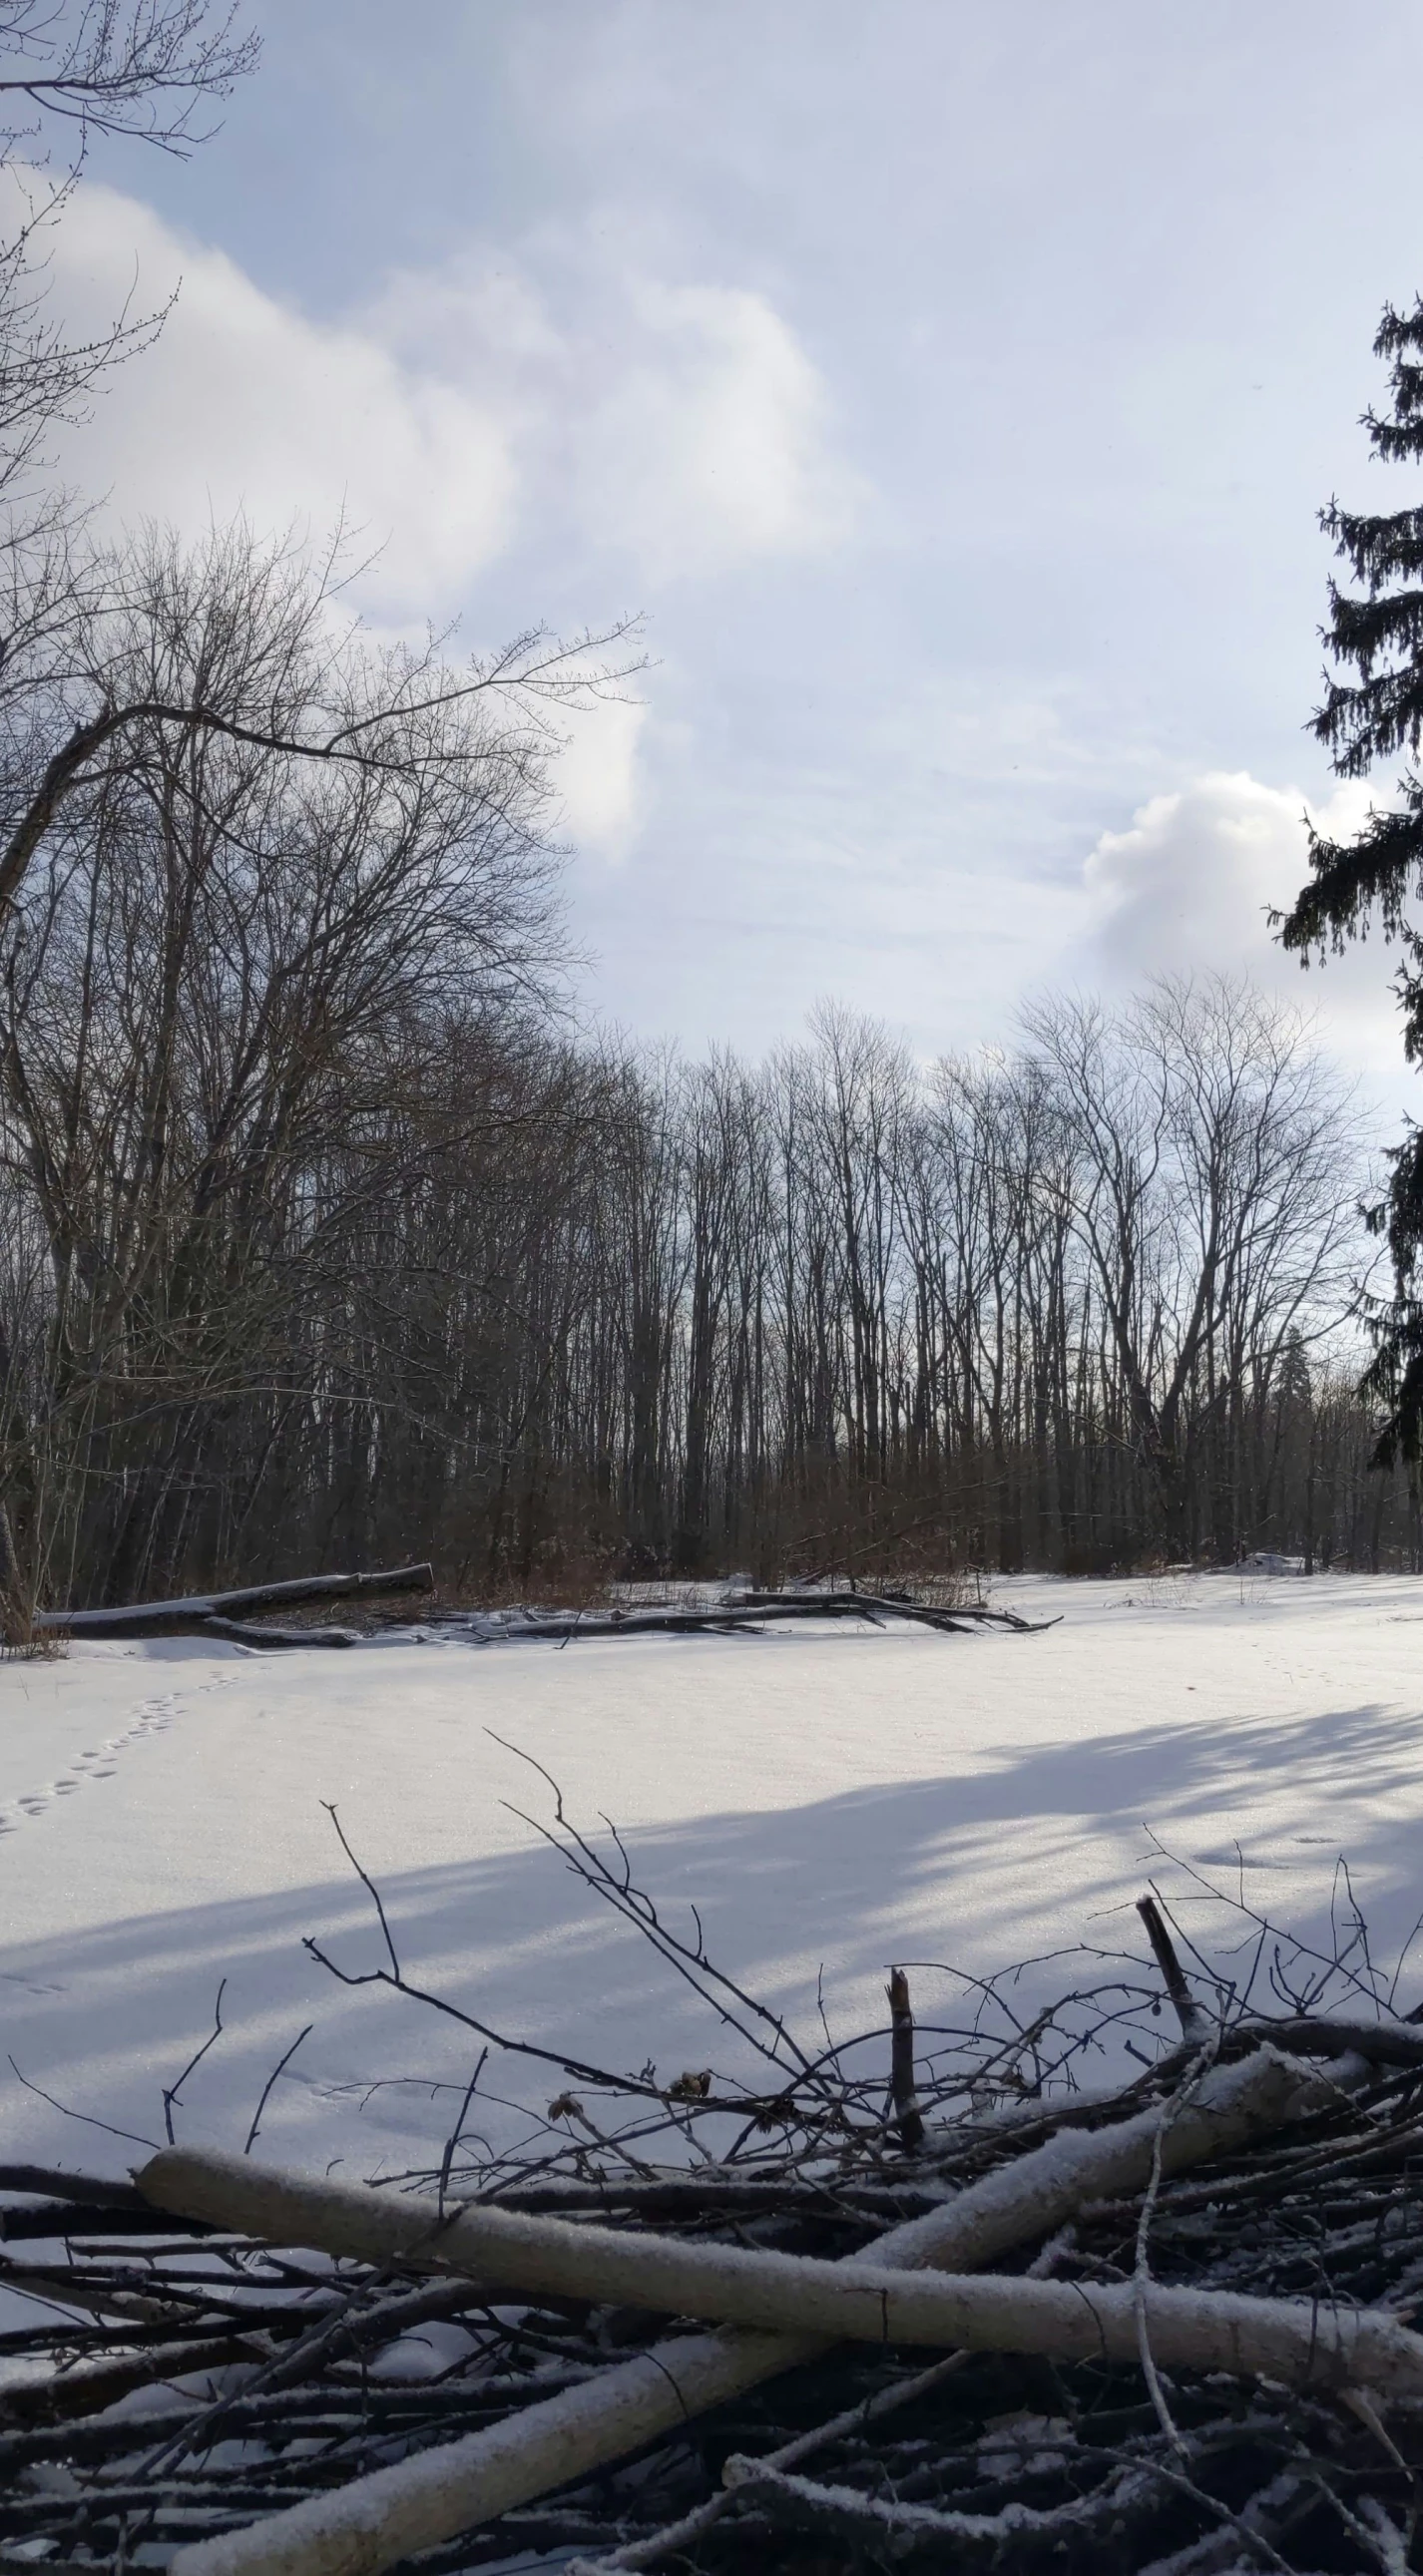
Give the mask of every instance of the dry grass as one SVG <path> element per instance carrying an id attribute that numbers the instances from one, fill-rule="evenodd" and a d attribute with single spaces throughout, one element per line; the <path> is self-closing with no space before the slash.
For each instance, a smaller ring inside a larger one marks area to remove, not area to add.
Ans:
<path id="1" fill-rule="evenodd" d="M 0 1662 L 55 1662 L 67 1659 L 70 1643 L 68 1632 L 50 1630 L 37 1633 L 32 1630 L 27 1634 L 8 1637 L 0 1643 Z"/>

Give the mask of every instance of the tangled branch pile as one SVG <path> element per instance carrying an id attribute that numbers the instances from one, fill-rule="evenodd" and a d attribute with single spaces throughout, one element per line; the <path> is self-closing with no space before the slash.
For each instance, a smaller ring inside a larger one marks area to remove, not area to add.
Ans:
<path id="1" fill-rule="evenodd" d="M 966 1587 L 952 1580 L 940 1586 L 867 1590 L 831 1581 L 766 1591 L 742 1585 L 682 1587 L 676 1597 L 622 1602 L 612 1596 L 593 1608 L 464 1608 L 435 1603 L 420 1622 L 473 1645 L 715 1633 L 761 1634 L 771 1624 L 848 1620 L 877 1627 L 896 1621 L 947 1634 L 967 1634 L 975 1628 L 1025 1635 L 1059 1624 L 1058 1619 L 1033 1622 L 1013 1611 L 966 1598 Z M 250 1586 L 236 1591 L 90 1610 L 38 1612 L 25 1624 L 31 1638 L 133 1639 L 154 1636 L 200 1636 L 263 1649 L 358 1646 L 370 1632 L 346 1626 L 283 1626 L 269 1616 L 339 1600 L 366 1609 L 371 1601 L 403 1596 L 399 1617 L 408 1616 L 412 1600 L 435 1591 L 434 1569 L 423 1562 L 383 1571 L 316 1575 Z M 948 1601 L 931 1597 L 936 1590 L 949 1593 Z"/>
<path id="2" fill-rule="evenodd" d="M 1153 1897 L 1141 1902 L 1151 1964 L 1082 1951 L 1071 1989 L 1025 2013 L 1029 1974 L 958 1986 L 915 2030 L 905 1972 L 891 1973 L 887 2028 L 813 2050 L 665 1924 L 652 1902 L 558 1813 L 555 1831 L 587 1882 L 641 1928 L 759 2061 L 757 2081 L 731 2083 L 708 2069 L 628 2076 L 555 2055 L 565 2086 L 520 2148 L 473 2145 L 467 2121 L 493 2049 L 546 2058 L 431 1997 L 481 2040 L 479 2059 L 437 2166 L 370 2191 L 171 2144 L 124 2186 L 14 2166 L 3 2171 L 3 2285 L 50 2306 L 0 2346 L 0 2566 L 177 2566 L 183 2576 L 332 2576 L 419 2561 L 421 2567 L 824 2571 L 915 2564 L 1018 2571 L 1401 2570 L 1420 2565 L 1417 2508 L 1423 2453 L 1423 2338 L 1409 2324 L 1423 2292 L 1423 2018 L 1400 2015 L 1348 1897 L 1332 1946 L 1289 1940 L 1236 1904 L 1249 1947 L 1240 1975 L 1219 1975 Z M 413 1997 L 372 1886 L 388 1962 L 369 1977 Z"/>
<path id="3" fill-rule="evenodd" d="M 921 1584 L 914 1595 L 903 1589 L 858 1590 L 852 1580 L 761 1591 L 743 1584 L 681 1587 L 680 1596 L 624 1603 L 612 1597 L 592 1608 L 461 1608 L 437 1604 L 423 1614 L 422 1623 L 476 1645 L 715 1633 L 759 1634 L 772 1624 L 849 1620 L 878 1627 L 897 1621 L 952 1635 L 978 1628 L 1025 1635 L 1059 1624 L 1058 1619 L 1032 1622 L 1014 1611 L 958 1596 L 965 1586 Z M 403 1595 L 406 1616 L 411 1598 L 435 1591 L 434 1569 L 425 1562 L 373 1573 L 320 1575 L 245 1587 L 238 1591 L 90 1610 L 35 1613 L 28 1626 L 35 1637 L 103 1639 L 198 1635 L 261 1649 L 352 1647 L 363 1642 L 362 1632 L 347 1626 L 289 1627 L 271 1623 L 269 1614 L 336 1600 L 366 1606 L 372 1599 Z M 931 1598 L 936 1588 L 949 1592 L 948 1602 Z"/>

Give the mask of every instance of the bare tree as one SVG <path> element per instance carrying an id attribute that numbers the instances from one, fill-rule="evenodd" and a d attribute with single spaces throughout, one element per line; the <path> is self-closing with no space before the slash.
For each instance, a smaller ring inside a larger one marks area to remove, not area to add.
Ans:
<path id="1" fill-rule="evenodd" d="M 1163 979 L 1115 1025 L 1092 1004 L 1040 1004 L 1026 1023 L 1071 1124 L 1078 1159 L 1070 1209 L 1109 1326 L 1135 1450 L 1153 1483 L 1167 1547 L 1180 1555 L 1192 1544 L 1189 1446 L 1224 1408 L 1238 1419 L 1251 1377 L 1268 1379 L 1291 1332 L 1340 1285 L 1338 1257 L 1352 1213 L 1356 1183 L 1343 1152 L 1345 1099 L 1298 1016 L 1221 977 L 1202 985 Z"/>
<path id="2" fill-rule="evenodd" d="M 105 1580 L 121 1591 L 177 1552 L 207 1423 L 255 1371 L 286 1377 L 295 1282 L 320 1258 L 351 1197 L 388 1175 L 392 1111 L 425 1082 L 430 1048 L 458 1017 L 541 999 L 561 953 L 545 781 L 555 657 L 543 655 L 525 706 L 517 656 L 502 660 L 497 684 L 444 686 L 436 665 L 329 638 L 322 590 L 297 555 L 236 532 L 189 555 L 157 536 L 117 563 L 85 644 L 92 679 L 129 717 L 95 737 L 39 833 L 6 946 L 3 1076 L 13 1182 L 49 1247 L 43 1370 L 12 1418 L 11 1481 L 35 1582 L 47 1545 L 38 1498 L 62 1472 L 88 1494 L 118 1477 L 125 1497 Z M 310 757 L 312 725 L 338 730 L 351 756 Z M 14 1529 L 4 1579 L 25 1580 Z M 327 1182 L 336 1156 L 345 1180 L 334 1201 Z"/>

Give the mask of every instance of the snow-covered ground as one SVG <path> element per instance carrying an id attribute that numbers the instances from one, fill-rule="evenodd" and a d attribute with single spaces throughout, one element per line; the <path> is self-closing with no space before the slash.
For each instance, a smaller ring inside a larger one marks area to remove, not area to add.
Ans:
<path id="1" fill-rule="evenodd" d="M 601 1910 L 514 1808 L 547 1819 L 552 1797 L 515 1747 L 555 1775 L 579 1824 L 615 1819 L 641 1882 L 672 1910 L 698 1904 L 712 1954 L 751 1987 L 809 2025 L 821 1969 L 832 2024 L 873 2024 L 890 1959 L 995 1967 L 1076 1939 L 1140 1947 L 1134 1914 L 1155 1835 L 1293 1926 L 1326 1921 L 1336 1858 L 1347 1854 L 1379 1950 L 1398 1949 L 1423 1904 L 1423 1583 L 1409 1579 L 1212 1577 L 1113 1583 L 1015 1582 L 995 1598 L 1063 1622 L 1038 1636 L 782 1630 L 742 1637 L 486 1647 L 412 1640 L 354 1652 L 262 1656 L 183 1643 L 75 1648 L 64 1662 L 0 1665 L 0 2161 L 29 2155 L 119 2171 L 136 2147 L 51 2109 L 20 2077 L 142 2139 L 162 2137 L 161 2093 L 207 2031 L 222 1979 L 224 2034 L 184 2091 L 178 2134 L 240 2145 L 267 2074 L 304 2025 L 314 2025 L 264 2115 L 262 2152 L 368 2174 L 428 2162 L 446 2128 L 472 2052 L 452 2026 L 381 1990 L 341 1988 L 302 1949 L 309 1933 L 353 1968 L 379 1963 L 379 1927 L 334 1838 L 328 1800 L 382 1891 L 408 1973 L 507 2030 L 621 2066 L 726 2063 L 710 2020 L 634 1935 Z M 1423 1996 L 1423 1947 L 1399 2001 Z M 531 2074 L 528 2099 L 546 2099 L 557 2079 Z"/>

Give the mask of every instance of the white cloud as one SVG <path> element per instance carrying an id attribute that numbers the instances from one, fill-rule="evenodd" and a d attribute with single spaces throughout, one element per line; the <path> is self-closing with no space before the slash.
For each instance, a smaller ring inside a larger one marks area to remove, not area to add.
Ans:
<path id="1" fill-rule="evenodd" d="M 179 292 L 158 340 L 106 379 L 87 421 L 62 437 L 60 466 L 119 525 L 150 517 L 194 536 L 240 512 L 261 532 L 304 531 L 319 543 L 343 520 L 370 561 L 351 594 L 375 632 L 386 636 L 458 615 L 487 643 L 479 585 L 517 547 L 530 617 L 577 581 L 593 616 L 644 602 L 650 590 L 836 547 L 856 523 L 861 489 L 834 453 L 825 387 L 791 329 L 762 294 L 720 284 L 669 284 L 647 274 L 635 241 L 614 226 L 573 237 L 546 230 L 513 259 L 486 245 L 460 250 L 426 271 L 393 274 L 364 309 L 337 322 L 317 321 L 265 292 L 223 251 L 180 238 L 143 204 L 101 185 L 82 185 L 50 242 L 51 315 L 75 339 L 100 336 L 119 311 L 150 312 Z M 643 813 L 647 709 L 609 704 L 575 720 L 554 769 L 567 837 L 615 862 L 628 853 Z"/>
<path id="2" fill-rule="evenodd" d="M 374 613 L 394 618 L 444 610 L 512 535 L 518 477 L 508 421 L 458 384 L 409 368 L 365 328 L 315 323 L 263 293 L 223 252 L 180 242 L 148 209 L 101 186 L 78 189 L 56 237 L 51 264 L 53 306 L 73 333 L 97 332 L 128 299 L 134 311 L 152 310 L 181 282 L 178 302 L 156 342 L 108 378 L 89 423 L 71 438 L 64 462 L 89 490 L 102 479 L 113 515 L 126 522 L 150 516 L 193 533 L 242 509 L 258 528 L 280 530 L 298 521 L 322 537 L 344 512 L 384 554 L 362 591 Z"/>
<path id="3" fill-rule="evenodd" d="M 555 771 L 563 807 L 561 829 L 582 848 L 589 849 L 616 863 L 626 855 L 640 820 L 643 798 L 637 758 L 640 737 L 649 711 L 642 703 L 615 701 L 603 703 L 571 719 Z"/>
<path id="4" fill-rule="evenodd" d="M 789 328 L 762 296 L 736 289 L 633 283 L 625 300 L 633 348 L 602 401 L 581 464 L 587 502 L 619 513 L 627 538 L 649 569 L 663 577 L 728 569 L 759 557 L 817 553 L 842 541 L 854 526 L 860 498 L 856 482 L 830 451 L 824 385 Z"/>
<path id="5" fill-rule="evenodd" d="M 320 534 L 343 512 L 382 553 L 360 594 L 375 616 L 390 623 L 449 612 L 487 565 L 519 540 L 558 538 L 565 553 L 623 556 L 622 581 L 658 584 L 837 545 L 854 523 L 859 487 L 832 451 L 824 385 L 789 327 L 762 295 L 722 285 L 662 283 L 641 273 L 620 239 L 599 266 L 585 247 L 544 237 L 519 262 L 485 248 L 461 252 L 429 272 L 394 275 L 365 310 L 337 324 L 315 321 L 264 293 L 224 252 L 181 241 L 144 205 L 96 184 L 78 190 L 52 245 L 53 306 L 73 334 L 92 334 L 127 302 L 151 310 L 182 284 L 158 343 L 112 377 L 64 460 L 87 487 L 107 483 L 119 517 L 155 516 L 193 531 L 240 508 L 261 528 L 304 522 Z"/>
<path id="6" fill-rule="evenodd" d="M 1085 863 L 1085 883 L 1093 905 L 1095 941 L 1105 965 L 1133 979 L 1169 964 L 1182 970 L 1218 967 L 1225 962 L 1258 972 L 1279 954 L 1266 918 L 1270 908 L 1288 908 L 1307 873 L 1306 798 L 1294 788 L 1272 789 L 1246 773 L 1211 772 L 1174 792 L 1157 795 L 1135 812 L 1128 830 L 1102 834 Z M 1318 829 L 1345 834 L 1357 827 L 1369 803 L 1368 790 L 1349 785 L 1311 815 Z"/>
<path id="7" fill-rule="evenodd" d="M 642 579 L 656 583 L 713 574 L 763 559 L 824 551 L 849 535 L 862 505 L 861 486 L 833 451 L 826 387 L 785 321 L 760 293 L 718 285 L 664 283 L 642 273 L 632 244 L 617 236 L 596 263 L 585 244 L 547 233 L 531 248 L 525 269 L 482 253 L 464 253 L 434 272 L 395 276 L 368 317 L 372 329 L 416 366 L 438 365 L 496 402 L 526 471 L 531 499 L 587 544 L 623 553 Z"/>
<path id="8" fill-rule="evenodd" d="M 1084 866 L 1089 912 L 1084 973 L 1124 988 L 1160 972 L 1240 972 L 1318 1013 L 1325 1035 L 1352 1065 L 1393 1083 L 1399 1079 L 1401 1056 L 1396 1008 L 1389 986 L 1398 955 L 1377 937 L 1351 946 L 1306 979 L 1296 958 L 1282 951 L 1269 926 L 1268 911 L 1288 908 L 1308 874 L 1306 816 L 1325 834 L 1346 838 L 1360 827 L 1372 798 L 1367 784 L 1345 783 L 1323 804 L 1311 804 L 1298 789 L 1269 787 L 1246 772 L 1212 772 L 1140 806 L 1126 830 L 1102 833 Z"/>

